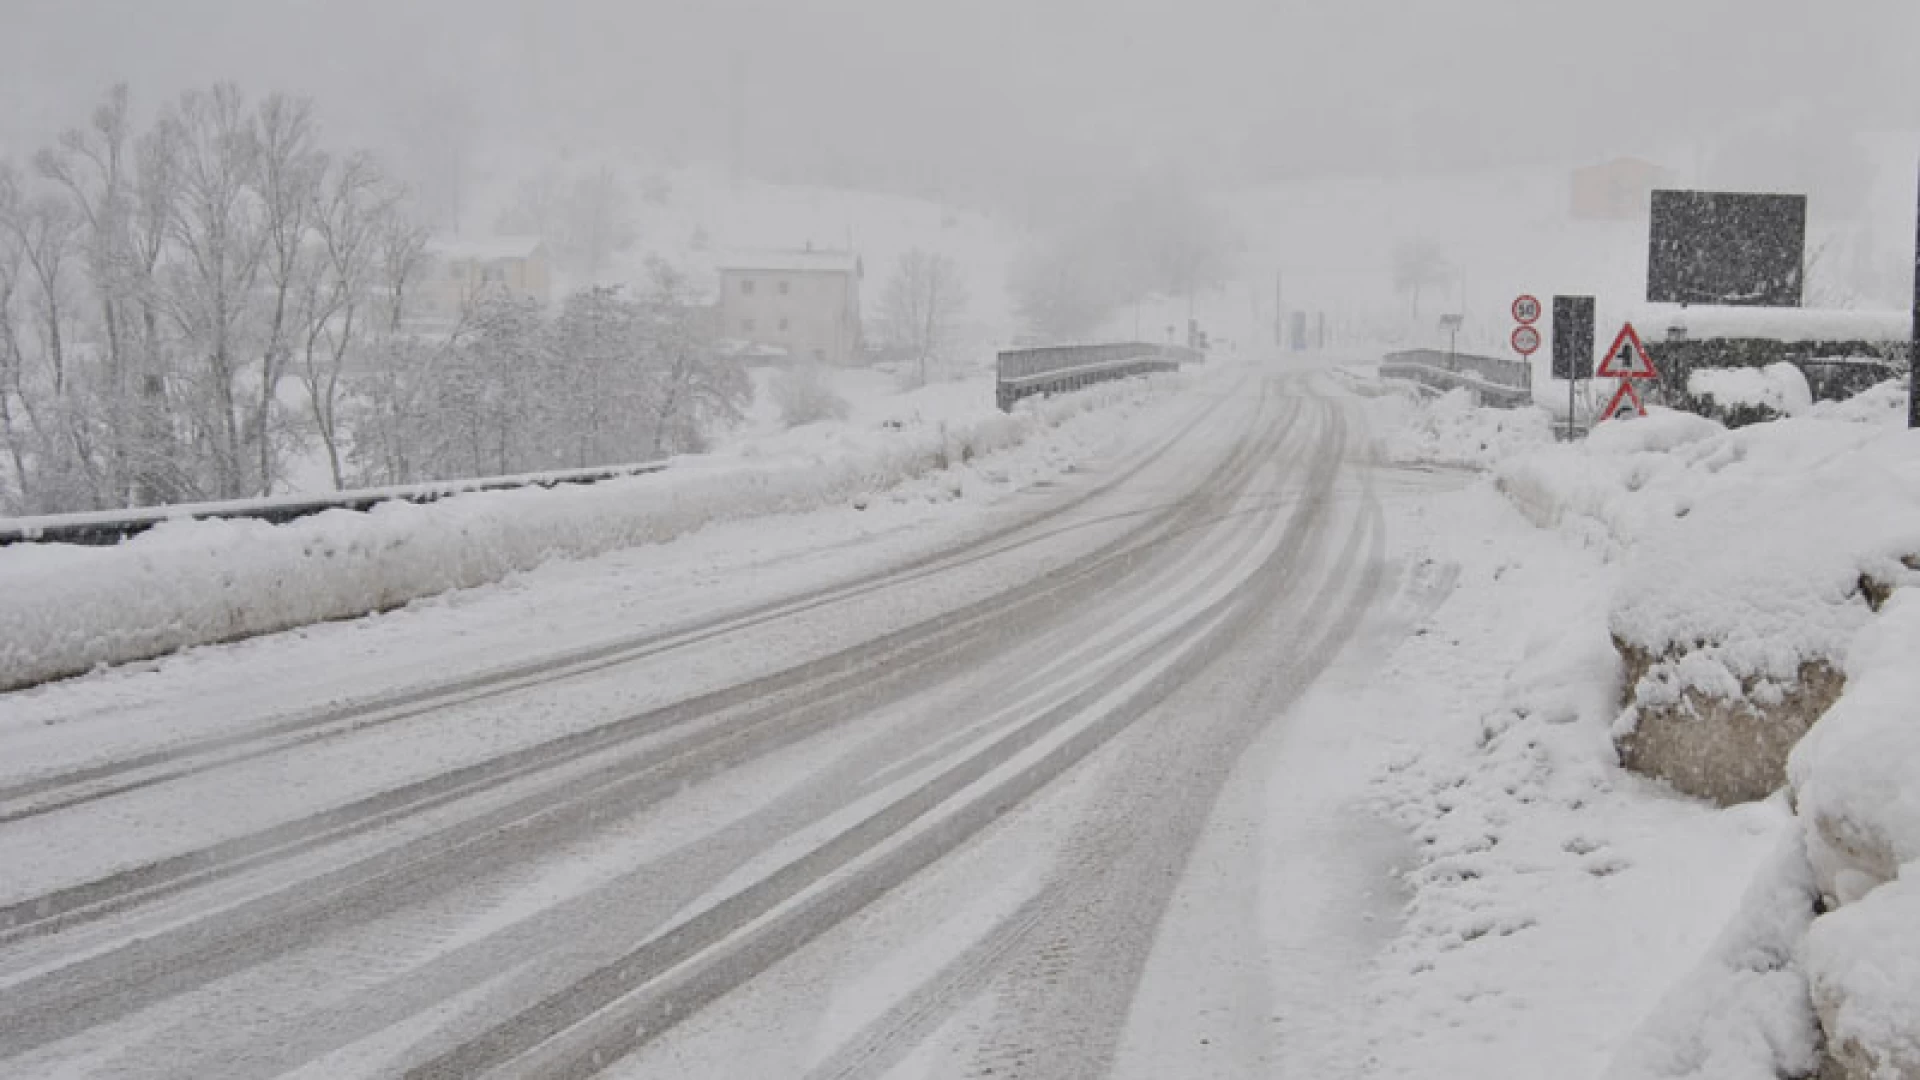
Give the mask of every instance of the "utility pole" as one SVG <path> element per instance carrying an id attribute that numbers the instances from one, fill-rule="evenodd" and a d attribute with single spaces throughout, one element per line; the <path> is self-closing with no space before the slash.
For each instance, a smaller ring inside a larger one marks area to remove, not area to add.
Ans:
<path id="1" fill-rule="evenodd" d="M 1917 210 L 1914 267 L 1915 277 L 1914 284 L 1913 317 L 1908 358 L 1910 371 L 1909 380 L 1909 428 L 1920 428 L 1920 210 Z"/>
<path id="2" fill-rule="evenodd" d="M 745 172 L 746 108 L 746 62 L 743 53 L 736 49 L 730 58 L 729 81 L 729 148 L 731 183 L 735 195 L 740 192 Z"/>
<path id="3" fill-rule="evenodd" d="M 1284 345 L 1284 326 L 1283 283 L 1283 271 L 1276 270 L 1275 279 L 1275 306 L 1274 329 L 1274 344 L 1279 347 Z"/>

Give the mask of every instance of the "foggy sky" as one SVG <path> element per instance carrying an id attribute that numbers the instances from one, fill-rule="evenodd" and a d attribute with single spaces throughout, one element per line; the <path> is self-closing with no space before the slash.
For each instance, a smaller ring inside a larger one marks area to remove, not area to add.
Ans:
<path id="1" fill-rule="evenodd" d="M 667 163 L 728 159 L 737 115 L 748 165 L 768 177 L 1007 197 L 1027 187 L 1071 191 L 1119 168 L 1177 163 L 1226 183 L 1317 172 L 1407 172 L 1529 162 L 1573 162 L 1713 141 L 1790 114 L 1799 130 L 1920 130 L 1920 4 L 1910 0 L 1642 0 L 1316 0 L 635 0 L 0 0 L 0 148 L 15 154 L 82 118 L 105 86 L 125 79 L 148 106 L 187 87 L 232 78 L 254 94 L 284 88 L 316 97 L 332 143 L 401 147 L 427 139 L 587 150 L 611 144 L 639 148 Z"/>

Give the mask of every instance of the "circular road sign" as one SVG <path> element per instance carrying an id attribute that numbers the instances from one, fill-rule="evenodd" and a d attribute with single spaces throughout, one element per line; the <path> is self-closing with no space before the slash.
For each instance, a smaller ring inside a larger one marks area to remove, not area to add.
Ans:
<path id="1" fill-rule="evenodd" d="M 1512 306 L 1512 313 L 1515 320 L 1523 325 L 1531 325 L 1540 318 L 1542 311 L 1540 302 L 1535 296 L 1523 294 L 1515 299 Z"/>
<path id="2" fill-rule="evenodd" d="M 1515 328 L 1511 336 L 1511 345 L 1514 350 L 1524 356 L 1530 356 L 1540 348 L 1542 339 L 1538 330 L 1531 325 L 1523 325 Z"/>

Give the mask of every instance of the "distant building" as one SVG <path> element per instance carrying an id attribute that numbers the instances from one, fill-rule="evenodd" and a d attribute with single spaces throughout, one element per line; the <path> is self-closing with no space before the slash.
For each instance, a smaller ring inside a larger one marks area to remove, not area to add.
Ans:
<path id="1" fill-rule="evenodd" d="M 733 255 L 720 263 L 719 337 L 741 355 L 809 360 L 841 366 L 855 364 L 861 357 L 860 283 L 864 274 L 860 258 L 850 251 L 807 250 Z"/>
<path id="2" fill-rule="evenodd" d="M 1649 217 L 1652 190 L 1674 186 L 1674 176 L 1670 171 L 1642 159 L 1623 157 L 1602 164 L 1576 170 L 1571 177 L 1571 216 L 1577 220 L 1600 221 L 1630 221 L 1645 220 Z"/>
<path id="3" fill-rule="evenodd" d="M 551 272 L 546 245 L 537 237 L 499 237 L 473 240 L 435 240 L 426 248 L 430 267 L 418 291 L 421 315 L 431 320 L 450 322 L 457 320 L 473 298 L 487 289 L 497 289 L 514 298 L 531 301 L 545 308 L 551 301 Z"/>

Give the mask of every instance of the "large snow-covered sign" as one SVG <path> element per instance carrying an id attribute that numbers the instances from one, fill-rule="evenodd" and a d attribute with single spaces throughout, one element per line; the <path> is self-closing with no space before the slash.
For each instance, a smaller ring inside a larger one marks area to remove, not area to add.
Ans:
<path id="1" fill-rule="evenodd" d="M 1805 196 L 1672 190 L 1655 190 L 1652 195 L 1647 291 L 1648 302 L 1779 307 L 1800 307 L 1802 294 L 1807 202 Z"/>
<path id="2" fill-rule="evenodd" d="M 1595 302 L 1592 296 L 1554 296 L 1552 312 L 1553 356 L 1552 378 L 1566 380 L 1585 380 L 1592 376 L 1594 358 Z"/>

